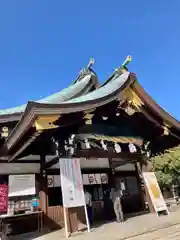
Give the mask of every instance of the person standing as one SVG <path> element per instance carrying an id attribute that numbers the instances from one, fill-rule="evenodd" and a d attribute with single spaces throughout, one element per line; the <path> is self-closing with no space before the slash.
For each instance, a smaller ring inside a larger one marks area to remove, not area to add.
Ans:
<path id="1" fill-rule="evenodd" d="M 110 189 L 108 189 L 104 191 L 103 195 L 103 199 L 104 205 L 103 203 L 104 207 L 103 205 L 104 215 L 104 219 L 108 221 L 109 221 L 111 220 L 113 216 L 112 209 L 112 202 L 110 198 Z"/>
<path id="2" fill-rule="evenodd" d="M 91 194 L 87 191 L 85 189 L 85 199 L 87 210 L 89 222 L 90 226 L 91 225 L 93 224 L 92 217 L 92 198 Z"/>
<path id="3" fill-rule="evenodd" d="M 114 187 L 111 191 L 111 197 L 113 204 L 114 211 L 116 216 L 116 221 L 119 222 L 123 222 L 124 220 L 124 214 L 123 214 L 121 201 L 122 195 L 122 190 L 120 190 L 116 185 L 115 188 Z"/>

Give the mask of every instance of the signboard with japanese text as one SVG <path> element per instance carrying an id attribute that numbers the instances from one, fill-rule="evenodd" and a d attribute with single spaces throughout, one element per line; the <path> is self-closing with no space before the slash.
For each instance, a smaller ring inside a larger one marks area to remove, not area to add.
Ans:
<path id="1" fill-rule="evenodd" d="M 84 174 L 82 175 L 83 179 L 83 183 L 84 185 L 88 185 L 103 184 L 107 184 L 108 182 L 108 175 L 105 173 L 98 173 L 94 174 Z"/>
<path id="2" fill-rule="evenodd" d="M 19 196 L 34 195 L 36 194 L 35 183 L 35 175 L 33 174 L 26 174 L 24 175 L 9 175 L 9 191 L 8 196 L 10 197 Z"/>
<path id="3" fill-rule="evenodd" d="M 166 211 L 168 214 L 168 210 L 161 191 L 154 172 L 144 172 L 142 173 L 144 180 L 145 184 L 147 188 L 153 204 L 154 208 L 156 212 L 157 213 L 161 211 Z"/>
<path id="4" fill-rule="evenodd" d="M 85 198 L 84 194 L 82 178 L 80 166 L 80 159 L 76 158 L 61 158 L 59 162 L 60 162 L 60 175 L 62 192 L 63 200 L 63 206 L 67 208 L 76 207 L 85 205 Z"/>

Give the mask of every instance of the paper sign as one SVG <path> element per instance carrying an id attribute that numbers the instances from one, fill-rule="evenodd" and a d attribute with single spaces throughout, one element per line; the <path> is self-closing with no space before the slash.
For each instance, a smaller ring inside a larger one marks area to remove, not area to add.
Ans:
<path id="1" fill-rule="evenodd" d="M 9 197 L 18 196 L 35 195 L 36 191 L 35 190 L 35 176 L 34 174 L 28 175 L 29 174 L 25 175 L 9 175 Z"/>
<path id="2" fill-rule="evenodd" d="M 60 172 L 61 184 L 63 200 L 63 206 L 67 208 L 76 207 L 85 205 L 85 198 L 84 194 L 82 178 L 80 166 L 80 159 L 75 158 L 71 158 L 63 159 L 61 158 L 59 162 L 60 162 Z"/>
<path id="3" fill-rule="evenodd" d="M 150 196 L 156 212 L 159 213 L 157 212 L 163 211 L 167 211 L 168 214 L 168 210 L 165 202 L 156 177 L 154 172 L 143 172 L 143 175 L 144 181 L 148 190 Z"/>

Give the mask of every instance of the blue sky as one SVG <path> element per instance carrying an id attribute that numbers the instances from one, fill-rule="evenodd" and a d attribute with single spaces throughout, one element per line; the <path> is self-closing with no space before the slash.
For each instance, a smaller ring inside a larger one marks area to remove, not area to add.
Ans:
<path id="1" fill-rule="evenodd" d="M 124 59 L 128 54 L 132 54 L 133 60 L 129 67 L 129 70 L 136 72 L 138 79 L 145 89 L 155 100 L 175 117 L 180 119 L 179 96 L 180 79 L 179 75 L 180 59 L 180 14 L 180 1 L 176 0 L 172 1 L 153 0 L 149 1 L 137 0 L 122 1 L 118 0 L 105 1 L 99 0 L 84 1 L 82 0 L 71 1 L 65 0 L 19 0 L 15 1 L 1 1 L 0 6 L 0 79 L 1 83 L 0 106 L 1 109 L 11 107 L 25 103 L 29 100 L 36 100 L 56 92 L 65 87 L 75 79 L 81 67 L 85 67 L 91 57 L 95 58 L 95 62 L 94 69 L 97 73 L 101 81 L 104 81 L 115 68 L 121 64 Z"/>

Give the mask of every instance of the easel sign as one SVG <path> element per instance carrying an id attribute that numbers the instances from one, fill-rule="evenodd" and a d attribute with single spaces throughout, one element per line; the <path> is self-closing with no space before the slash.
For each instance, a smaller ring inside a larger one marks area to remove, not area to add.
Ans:
<path id="1" fill-rule="evenodd" d="M 157 180 L 156 176 L 154 172 L 144 172 L 142 173 L 144 181 L 149 193 L 151 199 L 155 210 L 157 215 L 159 216 L 159 212 L 163 212 L 164 210 L 168 215 L 169 213 L 169 212 L 163 196 L 158 183 Z"/>
<path id="2" fill-rule="evenodd" d="M 66 237 L 68 238 L 69 236 L 68 229 L 66 212 L 66 208 L 70 208 L 75 207 L 84 206 L 84 208 L 86 220 L 88 232 L 90 232 L 90 228 L 85 200 L 85 196 L 83 186 L 80 164 L 80 159 L 74 158 L 62 158 L 59 160 L 60 166 L 60 174 L 62 193 L 63 201 L 64 213 L 65 229 Z"/>

